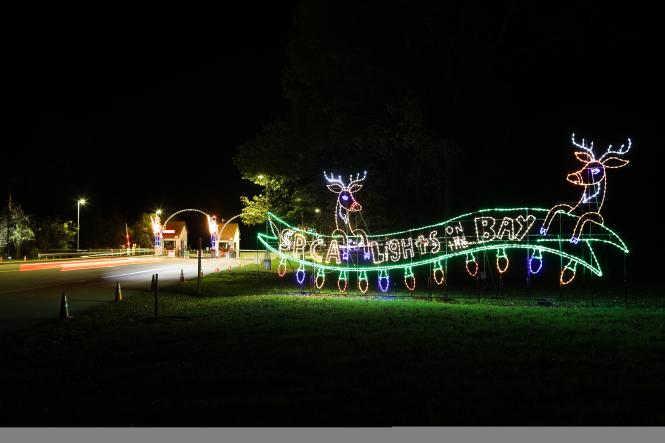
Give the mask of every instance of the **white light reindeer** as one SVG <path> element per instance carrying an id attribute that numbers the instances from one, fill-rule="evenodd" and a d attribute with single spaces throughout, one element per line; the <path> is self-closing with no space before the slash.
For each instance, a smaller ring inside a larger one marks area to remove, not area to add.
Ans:
<path id="1" fill-rule="evenodd" d="M 337 194 L 337 200 L 335 208 L 335 218 L 336 228 L 331 235 L 343 237 L 346 245 L 349 236 L 356 236 L 361 238 L 359 245 L 368 246 L 367 235 L 362 229 L 353 228 L 350 213 L 362 211 L 362 207 L 353 195 L 362 188 L 362 184 L 368 173 L 364 171 L 362 178 L 359 173 L 354 177 L 350 174 L 348 184 L 345 184 L 340 174 L 336 178 L 332 173 L 329 177 L 324 170 L 324 176 L 327 181 L 327 188 L 332 192 Z"/>
<path id="2" fill-rule="evenodd" d="M 575 151 L 576 158 L 584 164 L 583 168 L 567 175 L 567 181 L 575 185 L 585 187 L 581 197 L 575 207 L 567 204 L 559 204 L 550 209 L 540 230 L 541 235 L 546 235 L 553 219 L 557 213 L 562 212 L 578 216 L 577 221 L 570 242 L 576 244 L 578 243 L 584 226 L 587 222 L 593 222 L 602 225 L 604 220 L 600 213 L 605 197 L 607 180 L 605 171 L 609 168 L 619 168 L 627 165 L 629 161 L 613 155 L 621 156 L 630 150 L 632 144 L 629 138 L 627 146 L 623 145 L 617 150 L 613 150 L 612 144 L 597 161 L 593 151 L 593 142 L 588 147 L 583 139 L 581 145 L 574 140 L 576 135 L 572 134 L 572 144 L 583 151 Z"/>

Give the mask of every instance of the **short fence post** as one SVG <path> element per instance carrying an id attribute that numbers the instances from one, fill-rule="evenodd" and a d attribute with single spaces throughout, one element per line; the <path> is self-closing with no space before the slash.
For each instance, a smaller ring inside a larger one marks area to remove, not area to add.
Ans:
<path id="1" fill-rule="evenodd" d="M 198 262 L 197 283 L 197 294 L 201 295 L 200 294 L 200 288 L 201 268 L 202 244 L 202 240 L 200 236 L 198 239 Z"/>
<path id="2" fill-rule="evenodd" d="M 154 296 L 155 300 L 154 309 L 154 318 L 157 319 L 158 315 L 158 274 L 155 274 L 155 279 Z"/>

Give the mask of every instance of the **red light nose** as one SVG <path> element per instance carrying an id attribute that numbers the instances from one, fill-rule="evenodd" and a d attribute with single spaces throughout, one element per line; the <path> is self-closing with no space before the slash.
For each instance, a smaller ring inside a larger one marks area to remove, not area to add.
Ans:
<path id="1" fill-rule="evenodd" d="M 362 210 L 362 206 L 356 201 L 354 201 L 351 205 L 350 211 L 358 211 Z"/>

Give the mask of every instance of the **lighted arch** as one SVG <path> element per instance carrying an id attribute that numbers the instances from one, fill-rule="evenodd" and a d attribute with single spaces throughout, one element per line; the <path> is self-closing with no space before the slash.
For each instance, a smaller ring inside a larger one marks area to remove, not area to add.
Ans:
<path id="1" fill-rule="evenodd" d="M 218 244 L 219 240 L 219 233 L 216 228 L 217 226 L 216 220 L 216 216 L 212 216 L 205 212 L 201 210 L 194 208 L 186 208 L 177 211 L 171 214 L 159 228 L 159 232 L 160 240 L 163 235 L 163 229 L 173 217 L 184 212 L 197 212 L 201 214 L 205 215 L 208 222 L 211 238 L 212 246 L 215 256 L 219 256 L 219 248 Z M 161 246 L 161 241 L 159 243 Z"/>

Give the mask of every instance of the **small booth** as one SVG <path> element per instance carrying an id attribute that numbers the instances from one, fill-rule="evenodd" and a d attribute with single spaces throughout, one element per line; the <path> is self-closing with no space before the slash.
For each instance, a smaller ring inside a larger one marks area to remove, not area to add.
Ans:
<path id="1" fill-rule="evenodd" d="M 226 256 L 231 258 L 235 258 L 239 252 L 240 248 L 240 237 L 239 224 L 235 223 L 228 223 L 223 227 L 223 231 L 219 232 L 219 247 L 221 256 Z"/>
<path id="2" fill-rule="evenodd" d="M 169 257 L 184 257 L 187 250 L 187 238 L 188 232 L 186 224 L 184 221 L 171 221 L 163 227 L 162 234 L 162 245 L 163 249 Z"/>

